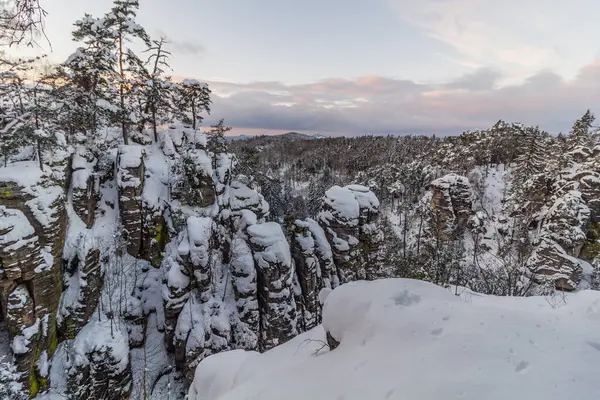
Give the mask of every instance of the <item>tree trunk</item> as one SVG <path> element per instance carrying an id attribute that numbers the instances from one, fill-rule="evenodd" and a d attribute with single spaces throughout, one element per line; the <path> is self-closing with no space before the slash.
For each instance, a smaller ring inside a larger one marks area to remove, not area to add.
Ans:
<path id="1" fill-rule="evenodd" d="M 196 114 L 195 103 L 196 102 L 192 101 L 192 126 L 195 131 L 196 129 Z"/>
<path id="2" fill-rule="evenodd" d="M 42 153 L 41 145 L 41 141 L 38 137 L 37 142 L 37 147 L 38 159 L 40 170 L 44 171 L 43 170 L 43 166 Z"/>
<path id="3" fill-rule="evenodd" d="M 152 124 L 154 137 L 154 141 L 157 142 L 158 142 L 157 126 L 156 117 L 156 107 L 154 106 L 152 106 Z"/>
<path id="4" fill-rule="evenodd" d="M 119 65 L 121 81 L 119 86 L 120 92 L 121 114 L 121 123 L 123 139 L 125 145 L 128 145 L 128 139 L 127 124 L 125 118 L 125 105 L 124 82 L 125 75 L 124 77 L 123 58 L 123 32 L 119 32 Z"/>

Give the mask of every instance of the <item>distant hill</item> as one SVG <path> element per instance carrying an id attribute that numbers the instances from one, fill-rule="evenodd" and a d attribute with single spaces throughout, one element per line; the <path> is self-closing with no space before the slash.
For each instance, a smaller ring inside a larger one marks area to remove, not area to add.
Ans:
<path id="1" fill-rule="evenodd" d="M 225 138 L 229 141 L 246 140 L 262 136 L 277 137 L 281 137 L 286 138 L 292 140 L 311 140 L 328 138 L 329 136 L 322 134 L 306 134 L 292 131 L 286 133 L 275 135 L 246 135 L 244 134 L 232 136 L 226 136 Z"/>

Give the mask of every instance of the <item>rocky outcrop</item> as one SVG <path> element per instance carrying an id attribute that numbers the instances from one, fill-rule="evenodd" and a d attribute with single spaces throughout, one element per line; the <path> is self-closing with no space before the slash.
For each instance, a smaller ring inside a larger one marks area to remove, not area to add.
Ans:
<path id="1" fill-rule="evenodd" d="M 297 305 L 300 315 L 299 322 L 303 330 L 310 330 L 321 322 L 321 309 L 318 298 L 319 291 L 323 286 L 322 278 L 319 261 L 316 252 L 316 244 L 307 222 L 299 220 L 294 222 L 293 231 L 290 243 L 292 256 L 294 261 L 298 283 L 300 287 L 300 293 L 297 297 Z"/>
<path id="2" fill-rule="evenodd" d="M 116 399 L 129 399 L 132 391 L 132 374 L 127 336 L 120 329 L 114 321 L 104 321 L 100 322 L 90 321 L 72 342 L 72 346 L 75 358 L 67 372 L 66 380 L 71 398 L 80 400 L 87 399 L 99 400 Z"/>
<path id="3" fill-rule="evenodd" d="M 249 177 L 234 174 L 235 156 L 226 153 L 212 154 L 206 150 L 206 138 L 200 133 L 180 126 L 160 134 L 158 144 L 119 146 L 116 152 L 94 155 L 79 147 L 59 171 L 30 171 L 14 182 L 10 168 L 0 170 L 0 304 L 10 332 L 19 371 L 25 372 L 32 395 L 47 385 L 49 363 L 57 347 L 64 364 L 67 389 L 73 398 L 125 399 L 132 395 L 131 348 L 148 349 L 149 314 L 156 312 L 153 329 L 163 332 L 167 350 L 173 354 L 176 367 L 190 378 L 197 364 L 207 356 L 230 349 L 267 350 L 320 323 L 322 306 L 318 299 L 321 288 L 333 288 L 348 280 L 376 278 L 381 233 L 378 229 L 379 203 L 371 191 L 361 186 L 333 187 L 318 220 L 295 221 L 289 241 L 279 223 L 266 222 L 270 208 Z M 55 184 L 49 175 L 61 177 L 70 185 Z M 153 300 L 162 296 L 162 310 Z M 144 292 L 153 284 L 151 294 Z M 33 161 L 26 167 L 38 167 Z"/>
<path id="4" fill-rule="evenodd" d="M 258 301 L 260 309 L 260 327 L 261 331 L 260 350 L 266 350 L 285 342 L 297 335 L 297 318 L 293 287 L 293 269 L 289 246 L 283 233 L 281 226 L 276 223 L 267 223 L 248 226 L 248 232 L 257 272 L 258 294 Z"/>
<path id="5" fill-rule="evenodd" d="M 233 239 L 231 245 L 231 268 L 232 286 L 234 293 L 236 307 L 239 319 L 238 328 L 233 333 L 233 340 L 241 349 L 250 350 L 258 349 L 258 340 L 260 329 L 260 313 L 258 300 L 257 283 L 257 273 L 254 263 L 252 252 L 245 236 L 237 235 Z"/>
<path id="6" fill-rule="evenodd" d="M 36 321 L 35 340 L 32 326 L 27 326 L 24 335 L 11 331 L 14 341 L 21 337 L 21 343 L 28 342 L 17 350 L 13 349 L 19 370 L 27 375 L 29 392 L 33 395 L 47 386 L 47 371 L 36 370 L 35 362 L 41 354 L 51 357 L 56 347 L 57 341 L 56 321 L 61 289 L 60 269 L 62 264 L 62 251 L 66 227 L 66 218 L 64 188 L 60 182 L 55 182 L 50 176 L 60 176 L 60 170 L 56 174 L 50 169 L 42 171 L 36 162 L 19 162 L 0 170 L 0 252 L 0 275 L 2 279 L 0 302 L 3 314 L 8 316 L 10 299 L 17 289 L 20 297 L 25 296 L 25 289 L 28 298 L 20 312 L 27 314 L 31 304 L 32 317 L 24 317 L 29 323 L 31 318 Z"/>
<path id="7" fill-rule="evenodd" d="M 62 296 L 60 315 L 61 317 L 60 323 L 61 333 L 66 339 L 74 339 L 81 330 L 89 321 L 98 304 L 103 283 L 103 278 L 99 258 L 100 254 L 99 249 L 92 247 L 92 243 L 86 242 L 87 238 L 82 236 L 76 246 L 77 252 L 66 268 L 64 280 L 65 284 L 65 290 Z"/>
<path id="8" fill-rule="evenodd" d="M 92 227 L 94 221 L 96 206 L 99 199 L 99 179 L 98 174 L 94 174 L 93 170 L 95 163 L 94 157 L 86 152 L 83 149 L 72 156 L 71 166 L 72 172 L 71 177 L 72 199 L 73 210 L 81 219 L 85 224 L 88 229 Z"/>
<path id="9" fill-rule="evenodd" d="M 144 181 L 144 165 L 143 161 L 144 151 L 144 147 L 132 145 L 128 146 L 123 145 L 119 147 L 119 152 L 117 158 L 117 180 L 119 191 L 119 210 L 121 223 L 123 227 L 127 251 L 131 256 L 136 257 L 140 254 L 142 247 L 142 229 L 143 223 L 141 198 Z"/>
<path id="10" fill-rule="evenodd" d="M 40 320 L 36 318 L 34 299 L 24 283 L 18 286 L 8 295 L 6 307 L 6 324 L 8 331 L 12 337 L 12 343 L 11 347 L 13 352 L 17 371 L 22 373 L 22 380 L 25 387 L 29 387 L 33 395 L 37 392 L 37 378 L 34 370 L 36 358 L 36 352 L 39 346 L 40 334 Z"/>
<path id="11" fill-rule="evenodd" d="M 379 213 L 379 203 L 375 195 L 365 187 L 357 185 L 351 185 L 344 187 L 335 186 L 326 192 L 321 210 L 318 215 L 319 224 L 323 227 L 328 241 L 331 245 L 333 258 L 337 271 L 337 275 L 340 283 L 361 279 L 374 279 L 373 271 L 378 267 L 376 262 L 371 263 L 369 251 L 377 253 L 376 247 L 380 244 L 380 235 L 375 226 Z"/>
<path id="12" fill-rule="evenodd" d="M 564 250 L 559 244 L 549 239 L 543 239 L 535 249 L 528 261 L 528 266 L 530 270 L 535 271 L 534 279 L 538 284 L 565 291 L 574 291 L 581 279 L 582 271 L 582 266 L 585 262 L 569 255 Z"/>
<path id="13" fill-rule="evenodd" d="M 557 243 L 570 255 L 574 257 L 578 257 L 585 242 L 591 216 L 590 210 L 582 198 L 582 194 L 577 191 L 570 191 L 555 201 L 546 214 L 540 233 L 541 238 L 550 238 Z"/>
<path id="14" fill-rule="evenodd" d="M 433 222 L 436 233 L 442 240 L 452 240 L 460 236 L 467 225 L 469 218 L 473 214 L 472 207 L 472 191 L 470 182 L 466 177 L 454 174 L 449 174 L 430 183 L 431 201 L 430 205 L 433 215 Z"/>

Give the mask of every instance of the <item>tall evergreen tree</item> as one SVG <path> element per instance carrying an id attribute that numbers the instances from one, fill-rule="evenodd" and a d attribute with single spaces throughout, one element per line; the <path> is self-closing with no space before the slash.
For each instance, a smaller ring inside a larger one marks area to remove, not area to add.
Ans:
<path id="1" fill-rule="evenodd" d="M 204 118 L 200 115 L 204 112 L 210 113 L 210 97 L 211 91 L 206 84 L 193 79 L 184 79 L 178 86 L 176 101 L 176 106 L 178 110 L 177 116 L 187 123 L 191 124 L 193 129 L 197 129 Z"/>
<path id="2" fill-rule="evenodd" d="M 593 146 L 592 132 L 594 124 L 595 118 L 594 114 L 588 109 L 585 114 L 575 122 L 571 130 L 570 136 L 568 138 L 568 150 L 572 151 L 581 146 Z"/>
<path id="3" fill-rule="evenodd" d="M 538 127 L 521 127 L 519 132 L 518 137 L 522 146 L 522 152 L 516 159 L 515 166 L 512 172 L 512 176 L 511 193 L 509 197 L 509 203 L 512 207 L 512 212 L 521 215 L 531 216 L 540 209 L 546 199 L 549 184 L 547 174 L 547 161 L 546 140 L 547 134 L 540 131 Z"/>
<path id="4" fill-rule="evenodd" d="M 132 83 L 126 73 L 129 67 L 128 59 L 129 51 L 126 47 L 126 44 L 134 39 L 139 39 L 149 45 L 150 39 L 144 28 L 135 22 L 139 5 L 138 0 L 114 0 L 113 6 L 110 12 L 106 14 L 104 22 L 107 29 L 109 30 L 111 38 L 115 41 L 114 46 L 116 53 L 116 58 L 118 77 L 117 83 L 119 92 L 120 108 L 118 117 L 121 125 L 124 143 L 128 145 L 128 132 L 130 120 L 130 106 L 127 102 L 127 98 L 130 94 L 130 90 Z"/>
<path id="5" fill-rule="evenodd" d="M 216 155 L 227 151 L 227 146 L 225 136 L 227 132 L 231 131 L 232 127 L 226 126 L 224 124 L 224 119 L 220 119 L 218 123 L 211 126 L 210 130 L 206 134 L 208 138 L 208 149 Z"/>
<path id="6" fill-rule="evenodd" d="M 170 77 L 165 76 L 166 69 L 170 68 L 168 61 L 172 54 L 165 47 L 168 42 L 163 37 L 158 40 L 153 40 L 145 51 L 149 56 L 146 62 L 142 63 L 138 58 L 135 62 L 137 64 L 132 67 L 137 71 L 136 75 L 140 78 L 135 84 L 141 108 L 140 111 L 144 124 L 147 120 L 151 125 L 155 141 L 158 141 L 158 135 L 157 126 L 166 121 L 172 104 L 170 100 L 173 96 L 173 90 L 175 86 Z"/>

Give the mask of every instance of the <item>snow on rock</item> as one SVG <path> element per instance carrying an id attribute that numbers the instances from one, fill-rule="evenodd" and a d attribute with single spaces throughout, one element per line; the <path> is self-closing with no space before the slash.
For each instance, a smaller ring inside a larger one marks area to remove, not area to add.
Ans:
<path id="1" fill-rule="evenodd" d="M 293 234 L 290 241 L 291 251 L 295 266 L 300 290 L 297 296 L 297 305 L 302 316 L 300 320 L 303 330 L 308 330 L 314 328 L 321 320 L 320 311 L 321 313 L 320 305 L 318 299 L 318 292 L 324 285 L 322 277 L 322 271 L 316 249 L 316 244 L 312 233 L 309 228 L 309 224 L 306 221 L 296 220 L 293 226 Z"/>
<path id="2" fill-rule="evenodd" d="M 433 227 L 442 238 L 450 239 L 458 237 L 462 232 L 466 225 L 468 220 L 472 213 L 472 191 L 471 184 L 466 177 L 455 174 L 449 174 L 430 183 L 431 199 L 431 209 L 435 217 Z"/>
<path id="3" fill-rule="evenodd" d="M 257 218 L 261 219 L 268 214 L 269 208 L 268 204 L 260 194 L 243 183 L 239 181 L 233 181 L 230 188 L 230 207 L 233 212 L 238 214 L 246 210 L 254 212 Z"/>
<path id="4" fill-rule="evenodd" d="M 34 229 L 25 215 L 22 211 L 14 209 L 8 209 L 4 206 L 0 206 L 0 277 L 9 281 L 15 281 L 19 279 L 29 280 L 33 278 L 37 268 L 47 266 L 42 256 L 38 238 L 35 234 Z"/>
<path id="5" fill-rule="evenodd" d="M 99 188 L 99 176 L 93 172 L 96 161 L 92 154 L 83 148 L 78 148 L 76 152 L 73 154 L 71 167 L 72 171 L 71 176 L 72 200 L 73 208 L 75 212 L 81 219 L 85 223 L 88 228 L 92 227 L 94 221 L 96 205 L 98 200 Z"/>
<path id="6" fill-rule="evenodd" d="M 558 199 L 557 199 L 547 212 L 540 236 L 550 238 L 561 244 L 562 247 L 570 254 L 577 257 L 581 249 L 586 238 L 586 234 L 590 221 L 590 210 L 581 197 L 581 193 L 577 191 L 570 191 Z"/>
<path id="7" fill-rule="evenodd" d="M 200 363 L 196 369 L 194 379 L 189 391 L 188 397 L 194 400 L 217 399 L 228 391 L 233 387 L 235 380 L 235 373 L 242 365 L 246 361 L 251 357 L 257 357 L 260 353 L 254 351 L 232 350 L 232 351 L 210 356 Z"/>
<path id="8" fill-rule="evenodd" d="M 356 185 L 351 185 L 344 187 L 334 186 L 326 192 L 322 206 L 317 219 L 326 234 L 326 241 L 330 244 L 336 269 L 337 280 L 342 283 L 359 279 L 372 279 L 376 276 L 373 272 L 379 268 L 379 261 L 371 258 L 369 254 L 378 255 L 379 251 L 381 236 L 376 224 L 379 214 L 379 202 L 374 194 L 364 186 Z M 338 282 L 332 282 L 335 278 L 330 266 L 325 268 L 328 281 L 334 286 Z M 315 232 L 320 248 L 325 248 L 321 244 L 322 240 L 316 229 L 311 229 Z M 369 244 L 361 251 L 360 246 L 361 242 Z M 315 225 L 309 222 L 311 226 Z"/>
<path id="9" fill-rule="evenodd" d="M 247 228 L 251 243 L 255 244 L 257 248 L 263 249 L 255 252 L 254 257 L 257 262 L 258 267 L 266 269 L 272 264 L 279 264 L 286 268 L 291 268 L 291 258 L 289 245 L 282 230 L 281 225 L 273 222 L 268 223 L 252 225 Z"/>
<path id="10" fill-rule="evenodd" d="M 293 283 L 294 271 L 289 246 L 280 225 L 273 222 L 252 225 L 247 228 L 251 248 L 253 252 L 258 278 L 258 300 L 261 318 L 261 349 L 268 349 L 292 338 L 297 334 L 297 325 L 296 304 L 294 298 Z"/>
<path id="11" fill-rule="evenodd" d="M 138 257 L 142 248 L 142 233 L 143 225 L 141 196 L 143 191 L 144 167 L 143 159 L 145 152 L 143 146 L 133 145 L 123 145 L 119 147 L 117 159 L 117 185 L 119 189 L 119 209 L 121 220 L 127 243 L 127 252 L 134 257 Z"/>
<path id="12" fill-rule="evenodd" d="M 34 186 L 41 182 L 43 177 L 47 176 L 48 171 L 43 171 L 39 168 L 39 164 L 34 161 L 23 161 L 19 162 L 15 162 L 10 164 L 5 167 L 0 167 L 0 182 L 12 182 L 21 187 L 27 187 Z"/>
<path id="13" fill-rule="evenodd" d="M 324 209 L 319 215 L 320 220 L 333 221 L 339 221 L 339 222 L 349 226 L 354 226 L 358 225 L 358 219 L 360 215 L 360 203 L 357 201 L 353 191 L 347 188 L 343 188 L 339 186 L 333 186 L 332 188 L 326 191 L 324 199 Z"/>
<path id="14" fill-rule="evenodd" d="M 127 398 L 132 389 L 130 357 L 127 333 L 113 321 L 105 320 L 101 321 L 90 320 L 79 333 L 72 343 L 72 349 L 74 358 L 68 371 L 67 383 L 72 393 L 82 395 L 92 393 L 106 393 L 106 398 Z"/>
<path id="15" fill-rule="evenodd" d="M 406 399 L 435 400 L 447 398 L 501 400 L 509 398 L 556 400 L 567 398 L 593 399 L 600 397 L 600 384 L 597 378 L 598 332 L 600 328 L 600 292 L 586 291 L 567 295 L 563 302 L 551 303 L 544 297 L 530 297 L 526 298 L 485 296 L 466 291 L 459 297 L 447 290 L 426 282 L 402 279 L 389 279 L 370 282 L 353 282 L 337 288 L 326 298 L 322 326 L 341 343 L 334 351 L 319 350 L 325 334 L 315 330 L 262 354 L 224 353 L 207 358 L 198 368 L 190 393 L 190 400 L 240 400 L 258 398 L 265 400 L 293 399 Z M 218 381 L 214 387 L 206 383 Z"/>
<path id="16" fill-rule="evenodd" d="M 231 262 L 232 286 L 235 294 L 236 302 L 236 306 L 239 322 L 237 323 L 238 329 L 233 330 L 233 337 L 235 342 L 243 349 L 254 349 L 258 348 L 258 338 L 260 317 L 259 312 L 259 306 L 257 296 L 257 272 L 254 263 L 252 252 L 245 238 L 241 234 L 234 235 L 231 245 Z"/>
<path id="17" fill-rule="evenodd" d="M 59 163 L 51 168 L 45 165 L 43 172 L 36 161 L 15 162 L 0 168 L 0 201 L 2 205 L 0 221 L 0 257 L 2 289 L 0 303 L 5 305 L 10 302 L 9 297 L 19 287 L 25 285 L 30 299 L 14 317 L 23 320 L 22 328 L 9 330 L 13 344 L 13 350 L 18 352 L 17 369 L 22 372 L 32 371 L 35 367 L 36 358 L 44 351 L 48 350 L 57 339 L 56 324 L 56 317 L 61 291 L 60 278 L 61 258 L 66 227 L 66 221 L 63 165 L 58 157 L 52 161 Z M 1 313 L 8 320 L 9 314 L 17 311 L 2 308 Z M 41 320 L 43 329 L 38 329 Z M 36 387 L 31 387 L 34 395 Z"/>

